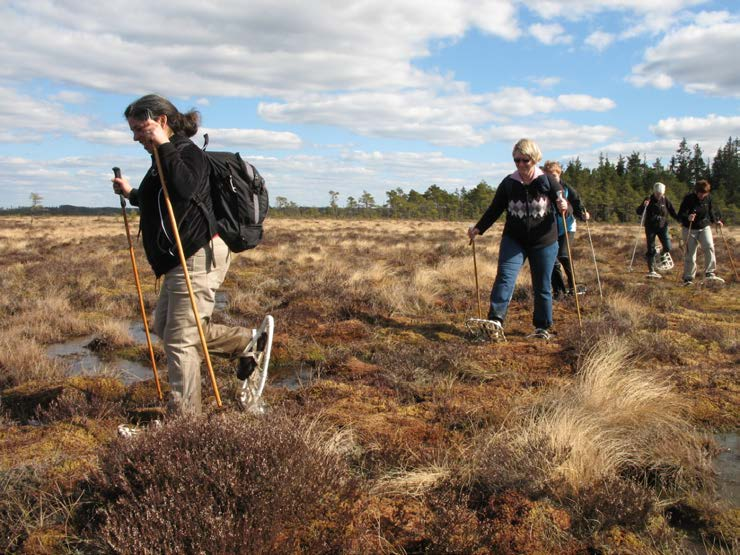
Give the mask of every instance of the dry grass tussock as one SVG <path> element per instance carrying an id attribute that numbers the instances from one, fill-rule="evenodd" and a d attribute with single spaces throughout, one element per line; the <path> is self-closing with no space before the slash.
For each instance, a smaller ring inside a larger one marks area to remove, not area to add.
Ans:
<path id="1" fill-rule="evenodd" d="M 659 490 L 675 491 L 696 487 L 709 480 L 711 473 L 708 457 L 702 447 L 702 439 L 687 422 L 685 416 L 686 404 L 666 381 L 634 366 L 631 347 L 623 340 L 607 339 L 597 345 L 583 362 L 576 381 L 526 413 L 515 426 L 491 436 L 479 454 L 477 479 L 486 482 L 493 476 L 499 483 L 490 483 L 495 488 L 506 486 L 513 476 L 515 482 L 530 473 L 533 482 L 549 488 L 564 483 L 570 490 L 578 491 L 603 481 L 629 476 L 642 483 L 652 484 Z M 535 468 L 513 470 L 512 477 L 493 468 L 488 458 L 501 449 L 514 454 L 513 460 Z"/>

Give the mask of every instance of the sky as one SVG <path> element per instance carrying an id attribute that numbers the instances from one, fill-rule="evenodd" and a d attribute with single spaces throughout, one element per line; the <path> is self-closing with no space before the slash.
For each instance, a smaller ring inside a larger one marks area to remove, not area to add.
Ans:
<path id="1" fill-rule="evenodd" d="M 381 206 L 392 189 L 424 191 L 434 184 L 450 191 L 473 187 L 483 180 L 494 186 L 513 170 L 511 146 L 523 136 L 536 140 L 545 158 L 566 163 L 576 158 L 594 168 L 601 153 L 613 160 L 639 151 L 651 165 L 658 157 L 667 165 L 682 138 L 701 146 L 708 159 L 731 137 L 740 136 L 740 3 L 736 0 L 391 0 L 207 0 L 122 0 L 0 0 L 0 52 L 0 207 L 30 206 L 32 193 L 42 196 L 42 205 L 119 206 L 109 182 L 115 165 L 136 185 L 152 161 L 132 137 L 122 113 L 129 103 L 148 92 L 167 96 L 182 112 L 197 108 L 210 138 L 209 150 L 238 151 L 261 171 L 267 182 L 273 204 L 278 195 L 303 206 L 327 206 L 331 191 L 339 192 L 339 205 L 368 191 Z"/>

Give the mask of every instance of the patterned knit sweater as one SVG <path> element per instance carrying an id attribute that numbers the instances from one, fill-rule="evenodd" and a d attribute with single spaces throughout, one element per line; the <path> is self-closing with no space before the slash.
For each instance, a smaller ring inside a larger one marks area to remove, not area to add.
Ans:
<path id="1" fill-rule="evenodd" d="M 537 177 L 527 186 L 520 179 L 518 173 L 507 176 L 497 188 L 491 204 L 475 226 L 483 234 L 506 210 L 506 220 L 503 233 L 514 239 L 526 248 L 538 248 L 547 246 L 557 241 L 557 229 L 554 204 L 558 194 L 562 189 L 559 183 L 551 182 L 544 173 L 538 172 Z"/>

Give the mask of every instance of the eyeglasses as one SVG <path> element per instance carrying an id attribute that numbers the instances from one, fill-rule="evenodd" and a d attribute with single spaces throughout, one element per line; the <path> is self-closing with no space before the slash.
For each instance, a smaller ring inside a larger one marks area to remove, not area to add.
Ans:
<path id="1" fill-rule="evenodd" d="M 516 165 L 521 164 L 527 164 L 531 163 L 531 159 L 527 158 L 514 158 L 513 161 L 514 161 Z"/>

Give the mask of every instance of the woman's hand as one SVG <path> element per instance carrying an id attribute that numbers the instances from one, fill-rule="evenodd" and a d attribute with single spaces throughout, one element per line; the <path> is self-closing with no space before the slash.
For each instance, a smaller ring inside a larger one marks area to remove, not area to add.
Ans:
<path id="1" fill-rule="evenodd" d="M 480 232 L 477 227 L 472 226 L 467 230 L 467 234 L 469 238 L 471 243 L 472 243 L 477 235 L 480 235 Z"/>
<path id="2" fill-rule="evenodd" d="M 116 177 L 111 180 L 113 184 L 113 189 L 114 193 L 118 194 L 122 194 L 125 198 L 129 198 L 130 193 L 132 189 L 127 179 L 122 177 Z"/>

